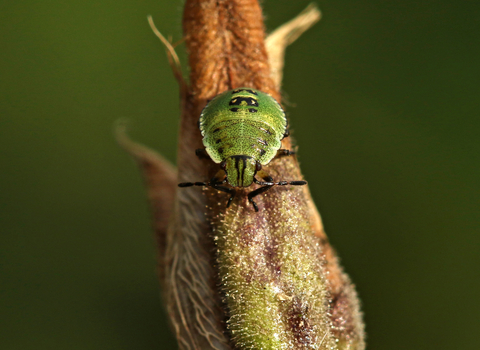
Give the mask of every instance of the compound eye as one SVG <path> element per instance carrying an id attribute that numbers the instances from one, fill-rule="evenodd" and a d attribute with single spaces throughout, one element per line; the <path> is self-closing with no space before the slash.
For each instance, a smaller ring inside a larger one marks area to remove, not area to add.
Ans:
<path id="1" fill-rule="evenodd" d="M 224 169 L 225 171 L 226 165 L 226 161 L 222 161 L 220 164 L 221 169 Z"/>
<path id="2" fill-rule="evenodd" d="M 256 165 L 256 171 L 260 171 L 262 168 L 262 166 L 257 160 Z"/>

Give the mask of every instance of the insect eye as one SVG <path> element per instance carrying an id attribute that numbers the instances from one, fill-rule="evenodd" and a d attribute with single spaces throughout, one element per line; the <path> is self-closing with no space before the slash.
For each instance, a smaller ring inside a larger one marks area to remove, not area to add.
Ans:
<path id="1" fill-rule="evenodd" d="M 226 161 L 222 161 L 220 164 L 221 169 L 225 169 L 226 167 Z"/>
<path id="2" fill-rule="evenodd" d="M 256 162 L 256 171 L 260 171 L 262 168 L 262 164 L 261 166 L 260 162 Z"/>

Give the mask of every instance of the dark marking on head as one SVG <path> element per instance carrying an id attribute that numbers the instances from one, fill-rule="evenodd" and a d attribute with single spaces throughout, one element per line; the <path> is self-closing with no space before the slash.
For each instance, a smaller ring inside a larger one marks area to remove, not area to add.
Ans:
<path id="1" fill-rule="evenodd" d="M 244 102 L 249 106 L 253 106 L 257 107 L 259 106 L 258 101 L 251 97 L 235 97 L 237 98 L 233 98 L 229 103 L 229 105 L 241 105 L 243 101 Z"/>
<path id="2" fill-rule="evenodd" d="M 248 110 L 250 113 L 254 113 L 259 112 L 257 110 L 253 108 L 249 108 Z"/>
<path id="3" fill-rule="evenodd" d="M 254 91 L 250 89 L 236 89 L 232 91 L 232 94 L 235 94 L 243 91 L 256 95 L 258 95 L 257 92 Z"/>
<path id="4" fill-rule="evenodd" d="M 215 133 L 223 129 L 225 127 L 221 127 L 217 128 L 214 130 L 213 129 L 213 133 Z"/>
<path id="5" fill-rule="evenodd" d="M 217 139 L 216 142 L 217 144 L 221 142 L 223 140 L 221 139 Z"/>
<path id="6" fill-rule="evenodd" d="M 238 112 L 239 108 L 234 107 L 236 108 L 230 108 L 230 111 L 234 112 Z"/>
<path id="7" fill-rule="evenodd" d="M 219 148 L 218 149 L 217 151 L 220 153 L 223 153 L 224 149 L 221 147 Z"/>
<path id="8" fill-rule="evenodd" d="M 261 149 L 260 152 L 260 156 L 262 156 L 267 152 L 263 149 Z"/>

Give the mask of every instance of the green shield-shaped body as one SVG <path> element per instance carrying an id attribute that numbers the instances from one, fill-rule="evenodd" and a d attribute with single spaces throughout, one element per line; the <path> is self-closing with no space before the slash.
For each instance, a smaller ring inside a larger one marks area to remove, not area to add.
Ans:
<path id="1" fill-rule="evenodd" d="M 233 156 L 248 156 L 263 165 L 268 164 L 276 154 L 281 145 L 281 141 L 286 131 L 287 121 L 282 107 L 269 95 L 257 90 L 249 88 L 240 88 L 222 93 L 210 101 L 201 113 L 199 125 L 203 138 L 203 143 L 208 154 L 214 162 L 219 163 Z"/>

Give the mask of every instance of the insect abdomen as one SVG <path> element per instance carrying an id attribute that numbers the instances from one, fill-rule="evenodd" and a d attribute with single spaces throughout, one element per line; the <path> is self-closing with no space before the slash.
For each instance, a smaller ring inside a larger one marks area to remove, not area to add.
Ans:
<path id="1" fill-rule="evenodd" d="M 281 144 L 278 137 L 271 127 L 262 122 L 254 121 L 247 121 L 229 120 L 214 125 L 216 132 L 207 133 L 204 139 L 204 143 L 206 147 L 218 153 L 222 160 L 228 157 L 236 155 L 247 155 L 261 162 L 262 157 L 267 156 L 274 155 Z M 269 133 L 263 131 L 267 129 Z"/>
<path id="2" fill-rule="evenodd" d="M 244 155 L 252 157 L 263 165 L 268 164 L 281 146 L 281 141 L 286 129 L 286 119 L 282 108 L 272 97 L 257 90 L 242 88 L 223 93 L 214 98 L 205 108 L 201 115 L 200 122 L 200 129 L 204 137 L 203 142 L 207 151 L 213 160 L 218 163 L 231 156 Z"/>

